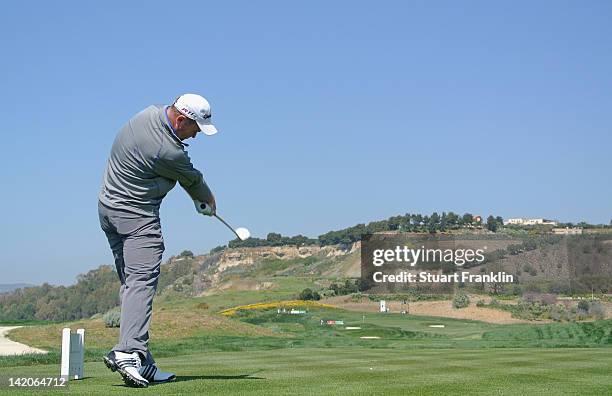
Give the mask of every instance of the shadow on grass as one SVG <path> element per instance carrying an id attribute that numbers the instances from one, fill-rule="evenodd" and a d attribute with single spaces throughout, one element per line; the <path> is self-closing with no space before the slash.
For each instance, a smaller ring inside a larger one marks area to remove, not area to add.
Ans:
<path id="1" fill-rule="evenodd" d="M 237 380 L 235 379 L 244 380 L 250 380 L 248 379 L 257 380 L 266 379 L 266 378 L 255 376 L 251 376 L 254 374 L 245 374 L 241 375 L 209 375 L 187 376 L 177 376 L 173 382 L 179 382 L 197 380 Z"/>
<path id="2" fill-rule="evenodd" d="M 160 383 L 153 383 L 148 386 L 157 386 L 181 382 L 199 380 L 256 380 L 267 379 L 262 377 L 253 376 L 253 374 L 243 374 L 241 375 L 207 375 L 185 376 L 178 376 L 172 381 Z M 124 384 L 117 384 L 111 386 L 120 387 L 129 387 Z"/>

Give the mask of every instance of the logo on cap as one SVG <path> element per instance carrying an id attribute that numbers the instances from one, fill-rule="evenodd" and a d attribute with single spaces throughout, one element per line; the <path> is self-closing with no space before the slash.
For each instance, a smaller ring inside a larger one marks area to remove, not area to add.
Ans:
<path id="1" fill-rule="evenodd" d="M 194 118 L 196 118 L 196 114 L 194 113 L 190 110 L 183 106 L 182 108 L 181 106 L 181 111 L 185 113 L 191 117 Z"/>

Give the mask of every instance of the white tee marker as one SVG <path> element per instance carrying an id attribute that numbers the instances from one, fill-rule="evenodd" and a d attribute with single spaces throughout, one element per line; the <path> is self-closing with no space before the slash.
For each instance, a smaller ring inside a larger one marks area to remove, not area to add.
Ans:
<path id="1" fill-rule="evenodd" d="M 78 329 L 76 333 L 71 333 L 71 328 L 64 328 L 62 332 L 61 372 L 60 375 L 65 378 L 70 379 L 83 379 L 84 354 L 84 339 L 85 329 Z"/>

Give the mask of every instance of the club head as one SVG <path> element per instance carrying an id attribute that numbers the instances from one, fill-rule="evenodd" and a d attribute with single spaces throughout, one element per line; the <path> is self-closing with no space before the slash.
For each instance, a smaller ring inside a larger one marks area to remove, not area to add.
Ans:
<path id="1" fill-rule="evenodd" d="M 240 227 L 235 230 L 237 235 L 238 235 L 239 239 L 243 241 L 249 238 L 250 237 L 250 233 L 248 229 L 241 227 Z"/>

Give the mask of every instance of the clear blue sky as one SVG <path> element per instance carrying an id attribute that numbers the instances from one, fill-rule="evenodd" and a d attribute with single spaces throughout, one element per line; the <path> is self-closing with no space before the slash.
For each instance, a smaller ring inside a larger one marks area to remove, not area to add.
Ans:
<path id="1" fill-rule="evenodd" d="M 183 92 L 200 93 L 209 99 L 220 134 L 191 141 L 190 155 L 216 194 L 219 213 L 234 225 L 249 227 L 255 236 L 264 237 L 269 231 L 316 236 L 329 230 L 409 212 L 454 211 L 508 217 L 529 216 L 607 224 L 612 217 L 612 23 L 611 1 L 465 2 L 197 2 L 104 2 L 97 6 L 83 6 L 83 2 L 22 2 L 7 2 L 0 13 L 2 148 L 0 160 L 1 191 L 0 283 L 17 282 L 71 284 L 78 274 L 113 260 L 97 219 L 97 195 L 110 147 L 117 131 L 133 114 L 153 103 L 167 103 Z M 166 244 L 166 258 L 187 248 L 201 254 L 233 237 L 219 222 L 197 215 L 185 192 L 177 186 L 162 204 L 162 223 Z"/>

